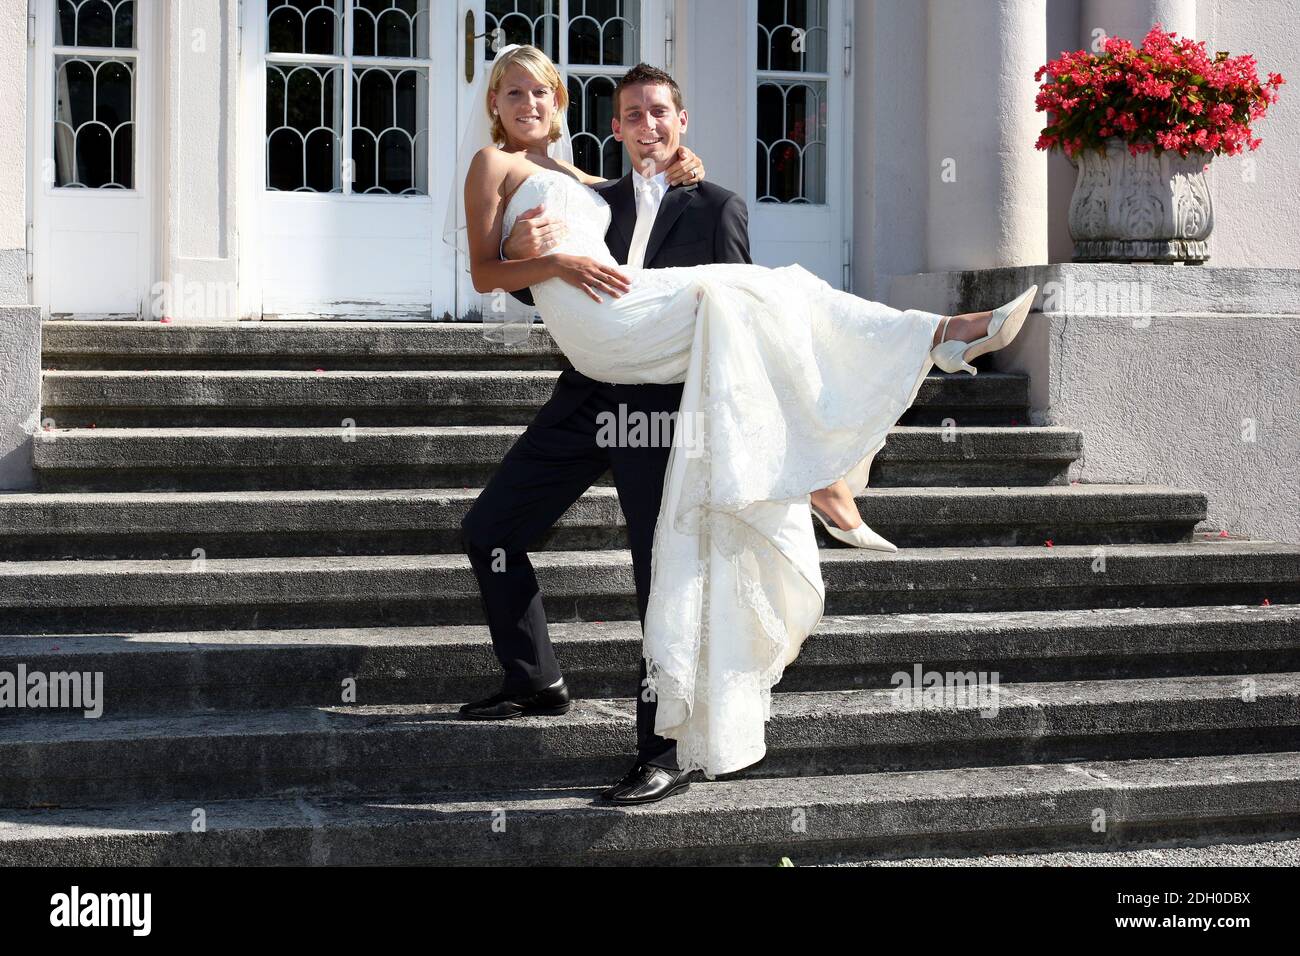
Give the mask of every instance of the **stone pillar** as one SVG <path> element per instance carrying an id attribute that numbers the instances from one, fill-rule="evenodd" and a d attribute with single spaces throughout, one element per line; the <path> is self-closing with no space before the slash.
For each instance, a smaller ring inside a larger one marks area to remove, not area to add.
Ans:
<path id="1" fill-rule="evenodd" d="M 224 319 L 237 317 L 238 246 L 236 208 L 238 163 L 237 138 L 239 3 L 235 0 L 181 0 L 166 6 L 165 42 L 166 62 L 162 69 L 165 203 L 163 217 L 165 239 L 160 272 L 171 298 L 166 313 L 184 319 Z"/>
<path id="2" fill-rule="evenodd" d="M 1101 52 L 1093 47 L 1099 35 L 1096 31 L 1101 30 L 1108 36 L 1123 37 L 1138 45 L 1154 23 L 1160 22 L 1165 30 L 1175 32 L 1182 36 L 1196 36 L 1196 0 L 1082 0 L 1080 7 L 1080 38 L 1082 47 L 1095 52 Z"/>
<path id="3" fill-rule="evenodd" d="M 1037 86 L 1033 72 L 1042 65 L 1046 44 L 1046 0 L 929 0 L 927 121 L 928 126 L 927 171 L 929 180 L 927 257 L 929 270 L 981 269 L 1046 263 L 1048 258 L 1047 156 L 1033 147 L 1044 122 L 1035 109 Z"/>

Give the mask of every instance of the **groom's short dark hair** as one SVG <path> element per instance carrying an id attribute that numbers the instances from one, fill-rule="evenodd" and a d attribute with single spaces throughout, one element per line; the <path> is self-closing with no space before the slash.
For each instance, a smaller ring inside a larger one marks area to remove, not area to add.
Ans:
<path id="1" fill-rule="evenodd" d="M 647 84 L 664 85 L 669 87 L 676 110 L 680 113 L 684 108 L 682 94 L 678 85 L 671 75 L 660 69 L 645 63 L 639 63 L 628 71 L 620 80 L 616 86 L 613 94 L 616 116 L 621 116 L 621 93 L 624 88 L 639 84 Z"/>

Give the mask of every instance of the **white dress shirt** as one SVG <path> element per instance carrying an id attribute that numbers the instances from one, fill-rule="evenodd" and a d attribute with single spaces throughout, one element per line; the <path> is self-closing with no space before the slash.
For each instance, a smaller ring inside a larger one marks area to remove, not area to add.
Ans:
<path id="1" fill-rule="evenodd" d="M 649 180 L 634 168 L 632 178 L 636 202 L 637 220 L 629 249 L 627 265 L 631 267 L 643 267 L 649 239 L 661 203 L 668 187 L 665 173 L 659 173 Z"/>

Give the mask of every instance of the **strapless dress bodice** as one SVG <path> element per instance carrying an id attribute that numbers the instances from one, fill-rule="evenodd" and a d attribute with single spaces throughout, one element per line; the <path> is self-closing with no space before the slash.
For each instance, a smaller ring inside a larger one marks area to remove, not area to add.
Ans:
<path id="1" fill-rule="evenodd" d="M 610 224 L 611 211 L 606 201 L 596 192 L 568 174 L 548 169 L 539 169 L 524 180 L 507 203 L 503 218 L 502 235 L 509 235 L 520 214 L 539 205 L 545 206 L 546 217 L 566 222 L 567 234 L 547 252 L 586 256 L 613 264 L 614 260 L 605 244 L 605 236 Z"/>

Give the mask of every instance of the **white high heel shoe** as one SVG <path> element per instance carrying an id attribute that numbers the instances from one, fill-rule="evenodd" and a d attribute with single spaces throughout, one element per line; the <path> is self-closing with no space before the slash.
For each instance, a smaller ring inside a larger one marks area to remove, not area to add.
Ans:
<path id="1" fill-rule="evenodd" d="M 1032 306 L 1038 287 L 1033 285 L 1014 300 L 994 310 L 988 324 L 988 334 L 970 343 L 959 340 L 944 341 L 950 316 L 945 317 L 939 344 L 932 349 L 930 356 L 935 365 L 947 372 L 966 371 L 973 375 L 978 372 L 969 362 L 981 355 L 1003 348 L 1013 340 L 1022 326 Z"/>
<path id="2" fill-rule="evenodd" d="M 898 548 L 869 528 L 864 522 L 854 529 L 847 531 L 839 528 L 831 518 L 810 502 L 811 511 L 821 522 L 831 536 L 840 541 L 858 548 L 891 552 L 897 552 Z"/>

